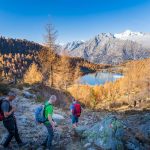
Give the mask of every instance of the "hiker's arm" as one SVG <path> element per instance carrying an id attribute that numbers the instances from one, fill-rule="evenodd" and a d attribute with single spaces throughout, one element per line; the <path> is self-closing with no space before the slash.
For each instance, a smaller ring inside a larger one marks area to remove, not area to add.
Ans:
<path id="1" fill-rule="evenodd" d="M 73 114 L 73 109 L 70 110 L 71 114 Z"/>
<path id="2" fill-rule="evenodd" d="M 73 111 L 73 106 L 71 104 L 70 108 L 70 112 L 72 115 Z"/>
<path id="3" fill-rule="evenodd" d="M 9 112 L 9 106 L 8 102 L 4 102 L 2 105 L 2 110 L 4 113 L 4 117 L 6 117 L 6 118 L 10 116 L 15 110 L 14 106 Z"/>
<path id="4" fill-rule="evenodd" d="M 3 108 L 4 116 L 6 118 L 10 116 L 14 111 L 15 113 L 16 108 L 15 107 L 11 107 L 13 108 L 9 111 L 9 104 L 5 104 L 1 107 Z"/>
<path id="5" fill-rule="evenodd" d="M 48 115 L 48 119 L 50 123 L 52 126 L 53 128 L 55 126 L 53 121 L 51 115 Z"/>
<path id="6" fill-rule="evenodd" d="M 11 111 L 7 112 L 4 112 L 4 117 L 6 118 L 10 116 L 14 111 L 14 108 L 12 108 Z"/>

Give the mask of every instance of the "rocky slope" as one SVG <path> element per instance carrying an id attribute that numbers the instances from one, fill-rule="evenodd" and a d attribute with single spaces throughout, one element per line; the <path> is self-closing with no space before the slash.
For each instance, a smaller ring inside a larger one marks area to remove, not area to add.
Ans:
<path id="1" fill-rule="evenodd" d="M 17 110 L 15 114 L 17 121 L 19 131 L 20 135 L 23 140 L 23 141 L 28 142 L 28 145 L 21 149 L 28 150 L 32 150 L 30 149 L 37 150 L 41 150 L 45 149 L 41 145 L 45 138 L 47 133 L 46 129 L 43 125 L 39 125 L 35 123 L 34 116 L 34 112 L 36 107 L 42 104 L 36 103 L 34 99 L 36 95 L 29 95 L 28 89 L 21 90 L 15 89 L 14 89 L 18 95 L 17 99 L 13 102 L 13 105 L 16 106 Z M 75 149 L 82 150 L 83 146 L 78 138 L 74 135 L 74 131 L 72 129 L 71 121 L 70 117 L 69 112 L 58 108 L 55 108 L 55 113 L 53 117 L 56 122 L 58 123 L 58 127 L 55 128 L 55 134 L 53 144 L 53 149 L 56 150 L 77 150 Z M 0 145 L 4 141 L 7 134 L 7 132 L 3 126 L 2 122 L 0 122 Z M 89 124 L 93 123 L 97 120 L 94 118 L 92 113 L 90 114 L 88 112 L 86 113 L 90 115 L 85 119 L 80 123 Z M 19 150 L 19 148 L 14 139 L 10 145 L 10 149 L 13 150 Z M 0 148 L 0 150 L 4 150 L 2 149 Z"/>
<path id="2" fill-rule="evenodd" d="M 105 33 L 100 34 L 89 40 L 84 42 L 82 41 L 78 41 L 70 43 L 67 44 L 62 47 L 62 50 L 68 50 L 68 53 L 72 56 L 74 56 L 81 57 L 94 63 L 115 64 L 123 62 L 127 60 L 139 59 L 146 58 L 150 57 L 150 46 L 149 42 L 150 38 L 150 34 L 145 34 L 128 31 L 124 32 L 126 33 L 117 34 Z"/>
<path id="3" fill-rule="evenodd" d="M 141 112 L 139 113 L 135 112 L 124 114 L 126 113 L 105 112 L 107 111 L 99 112 L 94 112 L 91 110 L 84 109 L 81 117 L 79 127 L 74 130 L 72 129 L 71 124 L 70 116 L 68 111 L 65 111 L 59 108 L 55 108 L 55 112 L 54 119 L 58 122 L 59 119 L 58 127 L 55 128 L 55 134 L 53 144 L 53 149 L 56 150 L 104 150 L 108 149 L 117 150 L 124 150 L 128 149 L 133 150 L 150 150 L 150 139 L 149 141 L 150 135 L 150 112 Z M 34 100 L 34 96 L 30 99 L 22 96 L 23 93 L 29 89 L 20 90 L 16 89 L 18 96 L 17 100 L 15 100 L 13 104 L 17 107 L 16 117 L 18 124 L 20 134 L 23 140 L 29 143 L 28 146 L 22 149 L 29 150 L 43 150 L 44 148 L 40 145 L 45 138 L 46 132 L 46 128 L 42 125 L 37 125 L 34 120 L 34 110 L 40 103 L 37 104 Z M 0 143 L 4 140 L 7 133 L 0 121 Z M 16 150 L 19 149 L 14 139 L 11 144 L 12 150 Z"/>

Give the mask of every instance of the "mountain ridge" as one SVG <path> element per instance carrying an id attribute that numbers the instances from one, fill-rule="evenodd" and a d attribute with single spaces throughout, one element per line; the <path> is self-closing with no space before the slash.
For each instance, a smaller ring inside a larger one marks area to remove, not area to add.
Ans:
<path id="1" fill-rule="evenodd" d="M 0 36 L 0 53 L 3 54 L 14 53 L 12 54 L 17 53 L 25 53 L 33 51 L 39 51 L 42 47 L 43 46 L 38 43 L 24 39 L 17 39 L 11 38 L 7 38 L 3 36 Z"/>
<path id="2" fill-rule="evenodd" d="M 146 42 L 150 40 L 150 34 L 146 33 L 138 32 L 133 32 L 129 30 L 119 34 L 105 33 L 98 34 L 98 35 L 84 42 L 77 41 L 67 44 L 62 47 L 62 50 L 68 50 L 69 55 L 79 57 L 81 57 L 92 62 L 97 63 L 101 63 L 116 64 L 121 63 L 128 60 L 139 59 L 147 58 L 150 57 L 150 42 Z M 148 37 L 147 41 L 144 43 L 142 43 L 142 40 L 139 40 L 138 36 L 139 37 L 145 41 L 145 40 L 144 36 Z"/>

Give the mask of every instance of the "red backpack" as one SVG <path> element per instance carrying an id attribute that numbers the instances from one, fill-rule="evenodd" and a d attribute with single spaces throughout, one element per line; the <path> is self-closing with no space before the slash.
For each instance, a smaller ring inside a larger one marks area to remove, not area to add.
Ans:
<path id="1" fill-rule="evenodd" d="M 74 103 L 73 115 L 77 117 L 80 117 L 81 113 L 81 105 L 77 103 L 75 105 Z"/>

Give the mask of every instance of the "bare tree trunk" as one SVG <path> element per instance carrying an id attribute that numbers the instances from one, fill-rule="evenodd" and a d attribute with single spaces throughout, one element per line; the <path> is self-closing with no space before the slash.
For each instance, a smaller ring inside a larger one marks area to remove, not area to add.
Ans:
<path id="1" fill-rule="evenodd" d="M 51 69 L 50 70 L 51 74 L 50 72 L 51 76 L 50 74 L 51 85 L 49 86 L 53 87 L 53 68 L 51 64 Z"/>

